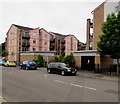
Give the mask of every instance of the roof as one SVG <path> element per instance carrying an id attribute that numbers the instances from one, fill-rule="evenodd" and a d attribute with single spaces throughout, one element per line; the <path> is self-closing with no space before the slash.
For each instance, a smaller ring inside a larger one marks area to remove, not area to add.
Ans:
<path id="1" fill-rule="evenodd" d="M 26 27 L 14 24 L 13 25 L 20 29 L 29 30 L 35 30 L 32 28 Z"/>
<path id="2" fill-rule="evenodd" d="M 102 3 L 94 9 L 91 13 L 93 13 L 103 5 L 107 2 L 106 1 Z"/>
<path id="3" fill-rule="evenodd" d="M 67 35 L 58 34 L 60 33 L 51 32 L 50 33 L 60 36 L 65 37 Z"/>

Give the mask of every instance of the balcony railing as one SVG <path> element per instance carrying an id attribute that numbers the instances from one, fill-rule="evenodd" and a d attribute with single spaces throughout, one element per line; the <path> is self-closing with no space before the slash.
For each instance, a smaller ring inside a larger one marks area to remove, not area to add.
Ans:
<path id="1" fill-rule="evenodd" d="M 30 45 L 30 43 L 28 42 L 22 42 L 22 46 L 25 47 L 29 47 Z"/>
<path id="2" fill-rule="evenodd" d="M 54 38 L 50 38 L 50 42 L 54 42 L 56 40 Z"/>
<path id="3" fill-rule="evenodd" d="M 27 36 L 26 34 L 22 34 L 22 38 L 26 39 L 30 39 L 30 37 L 27 33 Z"/>
<path id="4" fill-rule="evenodd" d="M 61 49 L 64 50 L 65 50 L 65 46 L 61 46 Z"/>
<path id="5" fill-rule="evenodd" d="M 65 44 L 65 40 L 61 40 L 61 43 Z"/>

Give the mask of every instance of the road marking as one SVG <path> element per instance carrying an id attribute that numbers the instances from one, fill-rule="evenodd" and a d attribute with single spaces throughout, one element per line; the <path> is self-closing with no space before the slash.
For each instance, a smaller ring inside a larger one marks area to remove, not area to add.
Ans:
<path id="1" fill-rule="evenodd" d="M 58 80 L 53 80 L 56 82 L 57 82 L 61 83 L 66 84 L 77 87 L 84 88 L 92 90 L 96 90 L 96 89 L 91 87 L 78 85 L 77 84 L 69 83 Z"/>
<path id="2" fill-rule="evenodd" d="M 47 75 L 43 75 L 46 77 L 47 77 Z"/>
<path id="3" fill-rule="evenodd" d="M 56 82 L 64 83 L 65 84 L 69 84 L 69 83 L 57 80 L 53 80 Z"/>

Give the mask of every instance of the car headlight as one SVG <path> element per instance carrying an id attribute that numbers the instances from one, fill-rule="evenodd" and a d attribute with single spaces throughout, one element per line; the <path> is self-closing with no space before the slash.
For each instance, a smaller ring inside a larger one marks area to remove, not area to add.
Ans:
<path id="1" fill-rule="evenodd" d="M 70 69 L 66 70 L 70 72 L 71 70 Z"/>

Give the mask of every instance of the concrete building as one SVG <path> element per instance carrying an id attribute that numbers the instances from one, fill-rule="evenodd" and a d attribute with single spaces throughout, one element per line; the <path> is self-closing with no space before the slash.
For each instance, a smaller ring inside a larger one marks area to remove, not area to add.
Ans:
<path id="1" fill-rule="evenodd" d="M 101 4 L 96 8 L 92 11 L 93 17 L 92 21 L 89 19 L 87 19 L 87 26 L 86 43 L 86 50 L 82 51 L 73 51 L 75 58 L 76 62 L 76 66 L 82 69 L 89 70 L 99 69 L 102 70 L 102 69 L 106 70 L 110 69 L 110 65 L 113 64 L 113 59 L 112 59 L 108 56 L 100 56 L 97 52 L 97 43 L 99 40 L 99 35 L 102 34 L 102 30 L 101 28 L 104 21 L 106 21 L 107 15 L 113 12 L 116 14 L 120 11 L 120 0 L 112 1 L 114 0 L 107 0 Z"/>
<path id="2" fill-rule="evenodd" d="M 71 51 L 76 51 L 84 48 L 85 45 L 81 42 L 73 35 L 64 35 L 52 32 L 47 32 L 45 29 L 41 28 L 42 29 L 36 28 L 32 28 L 16 25 L 14 24 L 13 23 L 7 33 L 6 44 L 6 49 L 9 53 L 7 60 L 17 61 L 17 62 L 21 61 L 21 53 L 26 52 L 45 52 L 45 51 L 49 52 L 54 51 L 56 56 L 62 54 L 63 56 L 68 55 L 69 55 Z M 79 42 L 79 46 L 78 44 Z"/>

